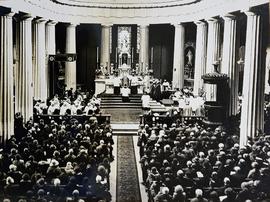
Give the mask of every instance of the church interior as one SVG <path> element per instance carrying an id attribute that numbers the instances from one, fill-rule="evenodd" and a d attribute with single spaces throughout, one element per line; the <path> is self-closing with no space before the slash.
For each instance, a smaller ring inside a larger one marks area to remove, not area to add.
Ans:
<path id="1" fill-rule="evenodd" d="M 7 202 L 197 202 L 270 202 L 270 4 L 268 0 L 61 0 L 0 0 L 0 201 Z"/>

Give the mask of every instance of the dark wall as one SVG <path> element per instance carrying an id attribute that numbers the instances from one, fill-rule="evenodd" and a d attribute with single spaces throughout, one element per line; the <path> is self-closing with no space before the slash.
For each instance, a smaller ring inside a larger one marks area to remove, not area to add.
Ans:
<path id="1" fill-rule="evenodd" d="M 77 84 L 81 85 L 83 90 L 91 91 L 95 92 L 94 91 L 95 82 L 94 84 L 95 77 L 95 72 L 97 64 L 97 48 L 98 46 L 100 51 L 100 43 L 101 29 L 100 25 L 94 24 L 82 24 L 78 26 L 77 25 L 76 33 L 76 37 L 77 45 L 76 43 L 77 57 Z"/>
<path id="2" fill-rule="evenodd" d="M 236 36 L 238 40 L 237 39 L 236 52 L 236 60 L 237 62 L 240 58 L 240 47 L 245 47 L 246 42 L 246 38 L 247 22 L 247 18 L 245 14 L 240 14 L 237 20 L 237 33 L 236 31 L 237 36 Z M 244 64 L 241 65 L 241 66 L 238 64 L 236 64 L 239 69 L 239 82 L 238 91 L 241 95 L 242 94 L 243 86 L 243 82 L 244 68 Z M 245 49 L 246 48 L 242 49 L 245 50 Z"/>
<path id="3" fill-rule="evenodd" d="M 55 35 L 56 39 L 56 49 L 57 53 L 58 51 L 63 54 L 65 53 L 66 41 L 66 30 L 67 24 L 61 23 L 57 23 L 55 28 L 56 36 Z"/>
<path id="4" fill-rule="evenodd" d="M 173 58 L 174 36 L 174 28 L 172 25 L 168 24 L 162 24 L 158 25 L 150 25 L 149 30 L 149 60 L 151 60 L 151 49 L 153 46 L 153 73 L 155 78 L 157 78 L 166 79 L 170 81 L 172 80 Z"/>

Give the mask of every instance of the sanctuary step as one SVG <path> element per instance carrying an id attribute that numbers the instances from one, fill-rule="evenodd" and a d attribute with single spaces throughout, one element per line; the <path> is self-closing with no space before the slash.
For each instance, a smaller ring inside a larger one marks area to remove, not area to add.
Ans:
<path id="1" fill-rule="evenodd" d="M 123 102 L 122 99 L 121 95 L 103 94 L 101 97 L 101 108 L 105 109 L 108 108 L 117 108 L 122 109 L 141 108 L 142 104 L 141 97 L 141 95 L 130 95 L 129 98 L 129 102 Z"/>
<path id="2" fill-rule="evenodd" d="M 138 130 L 139 126 L 139 124 L 129 123 L 114 123 L 112 124 L 111 125 L 111 126 L 113 130 L 113 135 L 117 136 L 120 135 L 129 135 L 134 136 L 132 135 L 137 135 Z"/>
<path id="3" fill-rule="evenodd" d="M 135 124 L 139 123 L 140 119 L 140 115 L 142 114 L 142 106 L 141 95 L 130 95 L 129 97 L 130 101 L 128 102 L 123 102 L 122 99 L 121 95 L 103 94 L 101 96 L 101 110 L 105 113 L 111 114 L 111 123 L 131 123 Z"/>

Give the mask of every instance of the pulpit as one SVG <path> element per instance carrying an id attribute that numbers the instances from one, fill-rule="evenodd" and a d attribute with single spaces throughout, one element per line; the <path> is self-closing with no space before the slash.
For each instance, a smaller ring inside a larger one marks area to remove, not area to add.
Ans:
<path id="1" fill-rule="evenodd" d="M 217 70 L 217 63 L 213 66 L 215 67 L 215 71 L 212 73 L 208 73 L 202 76 L 202 78 L 205 84 L 209 84 L 213 86 L 212 87 L 216 89 L 216 96 L 215 101 L 207 101 L 204 103 L 205 113 L 205 117 L 203 121 L 206 125 L 214 126 L 216 125 L 220 125 L 225 121 L 227 113 L 226 113 L 228 102 L 228 96 L 229 98 L 228 89 L 228 76 L 225 74 L 219 73 Z"/>

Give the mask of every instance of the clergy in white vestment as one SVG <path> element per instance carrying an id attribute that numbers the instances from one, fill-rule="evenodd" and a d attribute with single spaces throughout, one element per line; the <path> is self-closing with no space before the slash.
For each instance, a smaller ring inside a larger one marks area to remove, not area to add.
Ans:
<path id="1" fill-rule="evenodd" d="M 47 113 L 49 114 L 47 115 L 53 115 L 55 111 L 55 110 L 59 109 L 58 104 L 56 102 L 52 102 L 48 109 Z"/>
<path id="2" fill-rule="evenodd" d="M 66 101 L 64 101 L 64 102 L 60 109 L 60 115 L 66 115 L 68 109 L 71 110 L 70 108 L 71 108 L 70 104 Z"/>
<path id="3" fill-rule="evenodd" d="M 90 115 L 94 113 L 96 111 L 97 107 L 95 106 L 96 105 L 89 102 L 86 107 L 85 106 L 84 112 L 86 115 Z"/>
<path id="4" fill-rule="evenodd" d="M 150 108 L 150 107 L 149 103 L 151 99 L 149 95 L 148 94 L 144 94 L 144 96 L 143 94 L 141 98 L 142 102 L 142 108 Z"/>
<path id="5" fill-rule="evenodd" d="M 192 108 L 189 104 L 189 101 L 186 101 L 186 103 L 183 109 L 183 116 L 192 116 Z"/>
<path id="6" fill-rule="evenodd" d="M 130 90 L 125 84 L 125 86 L 121 88 L 122 101 L 125 102 L 129 102 L 129 98 Z"/>
<path id="7" fill-rule="evenodd" d="M 166 91 L 170 89 L 170 83 L 165 79 L 162 84 L 162 91 Z"/>
<path id="8" fill-rule="evenodd" d="M 120 94 L 120 87 L 121 81 L 121 77 L 117 77 L 119 76 L 113 78 L 114 91 L 114 94 Z"/>

